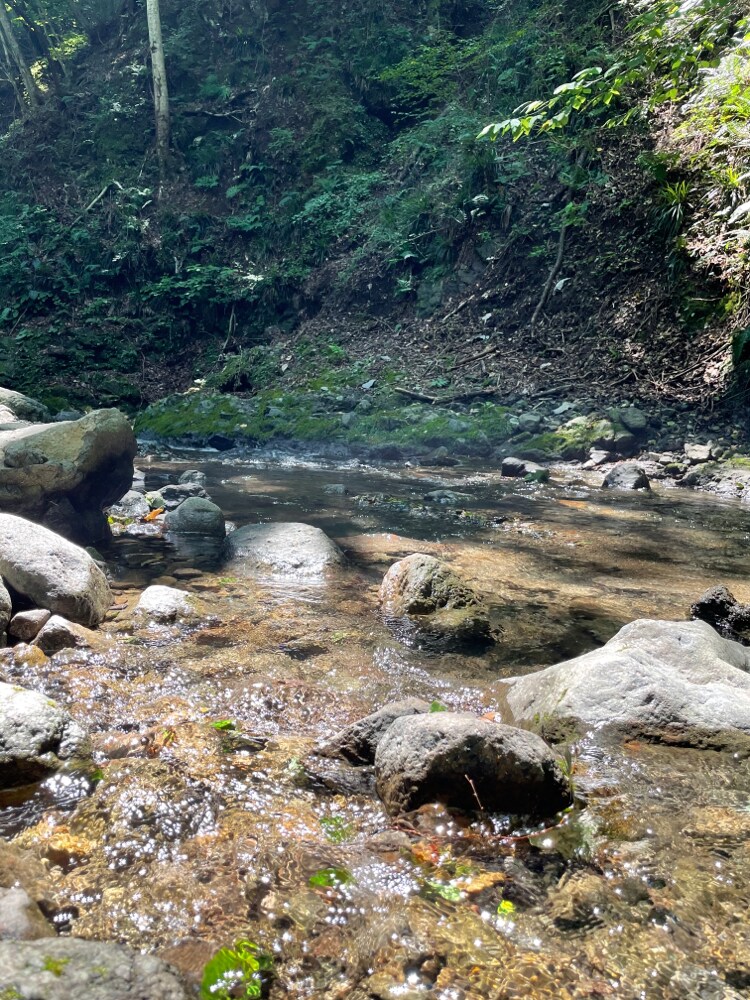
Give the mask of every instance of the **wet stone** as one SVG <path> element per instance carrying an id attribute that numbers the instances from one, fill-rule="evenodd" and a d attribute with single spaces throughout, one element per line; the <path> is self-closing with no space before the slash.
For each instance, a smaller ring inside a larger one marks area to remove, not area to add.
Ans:
<path id="1" fill-rule="evenodd" d="M 50 611 L 42 609 L 19 612 L 11 620 L 8 630 L 11 638 L 24 642 L 30 642 L 37 636 L 40 630 L 49 620 L 51 616 Z"/>

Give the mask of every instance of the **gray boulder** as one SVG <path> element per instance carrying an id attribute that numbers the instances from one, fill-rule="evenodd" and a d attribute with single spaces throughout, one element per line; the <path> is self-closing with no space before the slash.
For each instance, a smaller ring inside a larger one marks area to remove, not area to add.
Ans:
<path id="1" fill-rule="evenodd" d="M 474 716 L 468 713 L 437 712 L 396 719 L 387 730 L 378 744 L 375 756 L 376 788 L 389 813 L 396 814 L 414 809 L 425 803 L 435 802 L 472 812 L 479 810 L 536 818 L 551 817 L 572 801 L 569 786 L 551 749 L 535 734 Z"/>
<path id="2" fill-rule="evenodd" d="M 163 507 L 168 511 L 173 511 L 190 498 L 198 498 L 209 499 L 207 492 L 201 484 L 197 482 L 183 482 L 176 484 L 168 484 L 160 489 L 158 494 L 161 498 Z"/>
<path id="3" fill-rule="evenodd" d="M 206 485 L 206 476 L 202 471 L 190 469 L 192 470 L 187 470 L 180 475 L 179 480 L 179 484 L 190 483 L 195 483 L 203 487 Z"/>
<path id="4" fill-rule="evenodd" d="M 51 924 L 47 921 L 37 903 L 33 901 L 25 890 L 19 886 L 18 887 L 0 888 L 0 940 L 30 940 L 54 936 L 55 932 Z"/>
<path id="5" fill-rule="evenodd" d="M 32 782 L 57 769 L 64 761 L 85 754 L 86 738 L 81 727 L 71 719 L 68 713 L 55 702 L 42 694 L 12 685 L 0 683 L 0 787 L 11 787 Z"/>
<path id="6" fill-rule="evenodd" d="M 512 717 L 518 724 L 542 724 L 544 733 L 558 737 L 595 730 L 606 730 L 678 745 L 737 749 L 742 744 L 750 745 L 750 649 L 720 636 L 707 623 L 640 620 L 623 627 L 605 646 L 576 658 L 524 676 L 501 681 Z"/>
<path id="7" fill-rule="evenodd" d="M 138 520 L 146 516 L 150 511 L 150 506 L 146 500 L 144 494 L 138 490 L 131 489 L 115 504 L 111 505 L 108 511 L 109 515 L 116 518 L 121 518 Z"/>
<path id="8" fill-rule="evenodd" d="M 475 592 L 454 573 L 435 558 L 424 554 L 413 554 L 391 566 L 381 584 L 379 595 L 383 616 L 399 637 L 408 642 L 415 639 L 428 645 L 432 643 L 446 649 L 459 649 L 472 644 L 486 645 L 493 639 L 487 610 Z"/>
<path id="9" fill-rule="evenodd" d="M 131 484 L 136 443 L 129 421 L 120 411 L 111 409 L 92 412 L 80 420 L 48 424 L 36 424 L 0 431 L 0 510 L 19 513 L 33 520 L 53 523 L 68 536 L 92 542 L 109 534 L 102 510 L 126 494 Z"/>
<path id="10" fill-rule="evenodd" d="M 104 573 L 85 550 L 41 526 L 11 514 L 0 513 L 0 575 L 12 589 L 31 600 L 37 607 L 46 608 L 75 622 L 88 626 L 96 626 L 103 620 L 112 603 L 112 595 Z"/>
<path id="11" fill-rule="evenodd" d="M 49 657 L 64 649 L 93 648 L 101 642 L 100 635 L 78 624 L 73 623 L 58 615 L 53 615 L 41 628 L 32 643 Z"/>
<path id="12" fill-rule="evenodd" d="M 185 616 L 192 615 L 194 611 L 190 594 L 186 591 L 162 585 L 151 585 L 143 592 L 136 606 L 134 614 L 161 623 L 168 623 Z"/>
<path id="13" fill-rule="evenodd" d="M 29 942 L 8 941 L 0 943 L 0 997 L 16 997 L 25 1000 L 122 1000 L 186 1000 L 187 994 L 174 971 L 156 956 L 140 953 L 118 944 L 69 937 Z"/>
<path id="14" fill-rule="evenodd" d="M 636 435 L 642 435 L 647 432 L 649 425 L 649 418 L 644 412 L 634 407 L 625 407 L 618 411 L 619 420 L 627 430 Z"/>
<path id="15" fill-rule="evenodd" d="M 502 460 L 501 469 L 501 474 L 506 477 L 523 478 L 529 475 L 537 475 L 546 471 L 544 467 L 532 461 L 514 457 L 507 457 Z"/>
<path id="16" fill-rule="evenodd" d="M 25 642 L 31 642 L 51 617 L 51 612 L 45 609 L 36 609 L 20 612 L 11 619 L 8 629 L 9 635 L 15 640 Z"/>
<path id="17" fill-rule="evenodd" d="M 614 467 L 606 476 L 602 484 L 602 488 L 609 488 L 627 490 L 650 490 L 650 482 L 644 469 L 635 462 L 623 462 Z"/>
<path id="18" fill-rule="evenodd" d="M 0 388 L 0 406 L 8 410 L 17 421 L 40 422 L 50 420 L 50 413 L 46 406 L 35 400 L 19 392 L 4 388 Z"/>
<path id="19" fill-rule="evenodd" d="M 228 568 L 239 574 L 255 571 L 263 571 L 281 575 L 308 576 L 318 576 L 328 569 L 343 564 L 344 558 L 339 548 L 318 528 L 306 523 L 278 523 L 247 525 L 231 533 L 227 539 Z"/>
<path id="20" fill-rule="evenodd" d="M 194 496 L 187 499 L 175 509 L 168 512 L 165 518 L 165 526 L 168 531 L 177 534 L 193 534 L 224 539 L 226 532 L 226 526 L 224 516 L 220 508 L 209 500 L 202 497 Z"/>
<path id="21" fill-rule="evenodd" d="M 0 635 L 6 631 L 11 620 L 12 614 L 12 603 L 10 594 L 0 578 Z"/>
<path id="22" fill-rule="evenodd" d="M 336 756 L 341 757 L 356 765 L 373 764 L 377 747 L 384 734 L 396 720 L 402 717 L 430 713 L 430 704 L 420 699 L 411 698 L 389 704 L 348 726 L 318 748 L 318 752 L 326 756 Z"/>
<path id="23" fill-rule="evenodd" d="M 712 451 L 712 444 L 686 443 L 684 447 L 685 456 L 689 461 L 691 465 L 694 465 L 710 461 L 713 456 Z"/>

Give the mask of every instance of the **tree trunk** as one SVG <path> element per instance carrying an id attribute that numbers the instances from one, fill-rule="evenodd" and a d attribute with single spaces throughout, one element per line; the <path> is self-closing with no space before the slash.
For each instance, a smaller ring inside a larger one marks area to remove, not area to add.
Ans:
<path id="1" fill-rule="evenodd" d="M 170 137 L 170 125 L 169 102 L 164 51 L 162 37 L 159 0 L 147 0 L 147 12 L 154 98 L 157 155 L 162 176 L 165 172 L 168 158 Z"/>
<path id="2" fill-rule="evenodd" d="M 24 57 L 13 31 L 12 26 L 4 0 L 0 0 L 0 29 L 2 33 L 5 45 L 21 77 L 27 96 L 29 104 L 33 107 L 39 106 L 39 92 L 28 65 Z"/>

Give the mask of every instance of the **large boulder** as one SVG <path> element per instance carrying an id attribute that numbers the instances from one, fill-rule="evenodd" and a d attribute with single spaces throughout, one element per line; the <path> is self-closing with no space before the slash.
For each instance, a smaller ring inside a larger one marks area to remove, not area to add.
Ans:
<path id="1" fill-rule="evenodd" d="M 41 403 L 19 392 L 5 388 L 0 388 L 0 408 L 9 412 L 14 420 L 32 422 L 49 421 L 51 417 L 49 410 Z M 3 420 L 3 423 L 12 421 Z"/>
<path id="2" fill-rule="evenodd" d="M 493 639 L 487 610 L 478 596 L 458 576 L 432 556 L 421 554 L 413 554 L 392 565 L 383 579 L 379 593 L 382 612 L 386 622 L 400 638 L 446 649 L 459 649 L 473 645 L 487 645 Z"/>
<path id="3" fill-rule="evenodd" d="M 344 558 L 339 548 L 318 528 L 306 523 L 275 523 L 247 525 L 231 533 L 227 539 L 228 569 L 239 574 L 258 571 L 282 575 L 307 576 L 316 576 L 335 566 L 343 564 Z"/>
<path id="4" fill-rule="evenodd" d="M 325 742 L 318 748 L 318 752 L 324 755 L 341 757 L 356 765 L 373 764 L 378 744 L 391 725 L 399 718 L 430 712 L 430 704 L 420 699 L 411 698 L 389 704 L 348 726 Z"/>
<path id="5" fill-rule="evenodd" d="M 86 738 L 83 730 L 62 707 L 42 694 L 12 685 L 0 683 L 0 788 L 26 784 L 38 780 L 61 766 L 65 761 L 85 754 Z"/>
<path id="6" fill-rule="evenodd" d="M 396 814 L 414 809 L 426 803 L 437 802 L 468 811 L 488 811 L 534 818 L 551 817 L 572 801 L 569 785 L 553 752 L 538 735 L 465 713 L 434 712 L 396 719 L 387 730 L 378 744 L 375 756 L 376 788 L 389 813 Z"/>
<path id="7" fill-rule="evenodd" d="M 0 635 L 5 632 L 8 627 L 12 617 L 12 603 L 11 596 L 0 578 Z"/>
<path id="8" fill-rule="evenodd" d="M 41 526 L 11 514 L 0 513 L 0 575 L 12 590 L 27 598 L 35 605 L 89 627 L 98 625 L 104 618 L 112 603 L 112 595 L 105 575 L 85 550 Z"/>
<path id="9" fill-rule="evenodd" d="M 107 526 L 101 509 L 113 503 L 127 492 L 132 480 L 136 441 L 127 418 L 117 409 L 94 411 L 79 420 L 47 424 L 36 424 L 0 431 L 0 509 L 53 525 L 67 535 L 82 540 L 94 540 L 107 534 Z"/>
<path id="10" fill-rule="evenodd" d="M 179 535 L 191 534 L 224 539 L 226 532 L 226 528 L 224 516 L 220 508 L 209 500 L 199 496 L 192 496 L 187 499 L 175 509 L 168 511 L 165 518 L 165 526 L 168 531 Z"/>
<path id="11" fill-rule="evenodd" d="M 120 944 L 67 937 L 27 942 L 12 941 L 0 942 L 0 997 L 16 997 L 28 1000 L 135 1000 L 186 1000 L 187 995 L 175 972 L 159 958 L 132 950 Z"/>
<path id="12" fill-rule="evenodd" d="M 531 674 L 502 681 L 511 715 L 518 724 L 541 724 L 546 735 L 555 738 L 591 731 L 609 731 L 683 746 L 725 748 L 750 747 L 750 649 L 719 636 L 707 623 L 640 620 L 623 627 L 604 647 Z"/>

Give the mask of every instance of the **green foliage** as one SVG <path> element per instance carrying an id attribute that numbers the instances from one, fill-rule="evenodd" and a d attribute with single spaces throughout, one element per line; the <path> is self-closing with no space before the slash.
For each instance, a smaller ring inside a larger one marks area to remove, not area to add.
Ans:
<path id="1" fill-rule="evenodd" d="M 324 831 L 326 838 L 333 843 L 338 844 L 344 843 L 352 838 L 354 834 L 354 828 L 352 824 L 346 821 L 344 817 L 336 815 L 321 817 L 320 824 Z"/>
<path id="2" fill-rule="evenodd" d="M 212 727 L 218 731 L 227 731 L 236 729 L 236 725 L 234 721 L 229 719 L 220 719 L 222 720 L 217 720 L 211 723 Z"/>
<path id="3" fill-rule="evenodd" d="M 220 949 L 205 966 L 200 988 L 200 1000 L 228 1000 L 233 997 L 243 997 L 249 1000 L 262 997 L 264 984 L 273 968 L 273 958 L 252 941 L 240 940 L 233 946 Z"/>
<path id="4" fill-rule="evenodd" d="M 338 867 L 331 867 L 322 869 L 312 875 L 309 880 L 309 885 L 314 888 L 338 888 L 354 881 L 352 874 L 346 869 Z"/>

